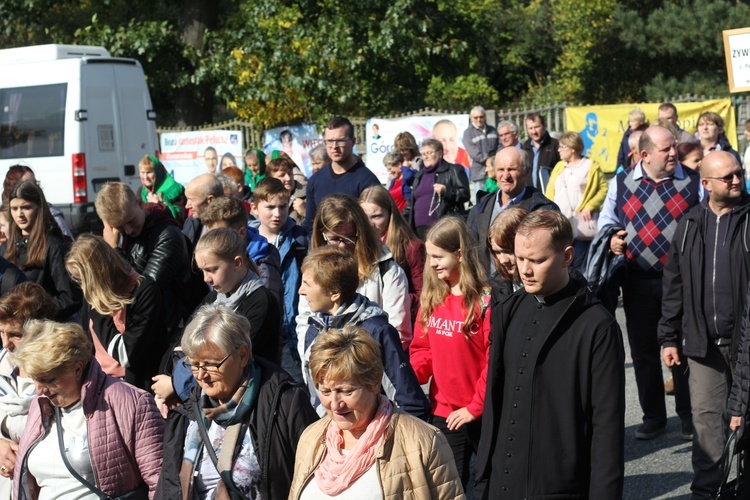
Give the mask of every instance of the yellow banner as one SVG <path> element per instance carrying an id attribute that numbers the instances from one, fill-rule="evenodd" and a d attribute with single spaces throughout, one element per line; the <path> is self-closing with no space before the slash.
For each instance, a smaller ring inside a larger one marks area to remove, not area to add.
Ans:
<path id="1" fill-rule="evenodd" d="M 598 162 L 604 171 L 610 173 L 615 172 L 618 152 L 625 132 L 628 128 L 628 113 L 634 108 L 640 108 L 652 124 L 658 119 L 658 109 L 661 103 L 639 103 L 635 104 L 625 104 L 573 107 L 566 108 L 567 130 L 579 132 L 584 140 L 585 149 L 589 152 L 588 157 Z M 678 113 L 678 125 L 691 134 L 695 134 L 698 116 L 705 111 L 714 111 L 721 116 L 725 124 L 724 131 L 733 149 L 738 150 L 735 111 L 730 99 L 720 99 L 699 102 L 675 103 Z"/>

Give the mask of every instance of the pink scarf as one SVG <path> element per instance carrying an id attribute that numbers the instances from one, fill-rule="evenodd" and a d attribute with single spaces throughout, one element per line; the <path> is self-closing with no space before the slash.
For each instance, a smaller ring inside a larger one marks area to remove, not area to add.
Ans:
<path id="1" fill-rule="evenodd" d="M 374 464 L 377 449 L 384 439 L 393 409 L 392 405 L 386 396 L 379 395 L 379 401 L 377 410 L 373 419 L 368 425 L 364 433 L 359 439 L 355 447 L 344 456 L 341 452 L 344 443 L 342 432 L 333 419 L 326 430 L 326 442 L 327 452 L 322 462 L 315 472 L 315 478 L 318 486 L 322 492 L 330 496 L 334 496 L 346 490 Z"/>

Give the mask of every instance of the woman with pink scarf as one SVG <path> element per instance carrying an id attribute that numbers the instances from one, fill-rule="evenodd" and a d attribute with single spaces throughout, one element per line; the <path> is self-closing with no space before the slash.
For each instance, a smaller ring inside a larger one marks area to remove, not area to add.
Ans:
<path id="1" fill-rule="evenodd" d="M 306 428 L 298 444 L 293 478 L 289 499 L 300 500 L 335 498 L 339 500 L 400 498 L 405 499 L 466 499 L 450 447 L 439 430 L 399 410 L 381 392 L 383 369 L 379 347 L 364 329 L 350 325 L 342 330 L 330 330 L 319 335 L 312 347 L 309 365 L 312 378 L 327 416 Z M 421 467 L 414 463 L 422 460 Z"/>

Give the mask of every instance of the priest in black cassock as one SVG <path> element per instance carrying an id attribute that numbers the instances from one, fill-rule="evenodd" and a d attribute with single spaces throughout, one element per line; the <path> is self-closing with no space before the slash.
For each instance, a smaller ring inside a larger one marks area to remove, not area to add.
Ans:
<path id="1" fill-rule="evenodd" d="M 524 287 L 492 311 L 492 338 L 481 439 L 477 463 L 477 478 L 487 480 L 484 498 L 564 498 L 618 499 L 622 497 L 624 470 L 624 351 L 621 333 L 617 322 L 589 290 L 585 281 L 569 274 L 574 255 L 571 223 L 558 212 L 544 210 L 529 213 L 519 226 L 515 241 L 516 262 Z"/>

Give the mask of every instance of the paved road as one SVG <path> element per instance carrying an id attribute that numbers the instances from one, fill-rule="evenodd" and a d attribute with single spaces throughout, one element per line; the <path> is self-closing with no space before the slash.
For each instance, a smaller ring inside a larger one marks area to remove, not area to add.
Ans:
<path id="1" fill-rule="evenodd" d="M 674 410 L 674 397 L 667 396 L 668 425 L 666 433 L 650 441 L 637 440 L 634 436 L 635 430 L 640 423 L 642 415 L 639 404 L 633 368 L 627 343 L 624 314 L 621 307 L 617 309 L 617 318 L 625 337 L 626 361 L 625 470 L 624 500 L 659 499 L 688 499 L 690 495 L 689 485 L 692 479 L 691 452 L 692 444 L 681 439 L 680 430 L 680 421 Z M 665 369 L 665 379 L 669 376 Z"/>

